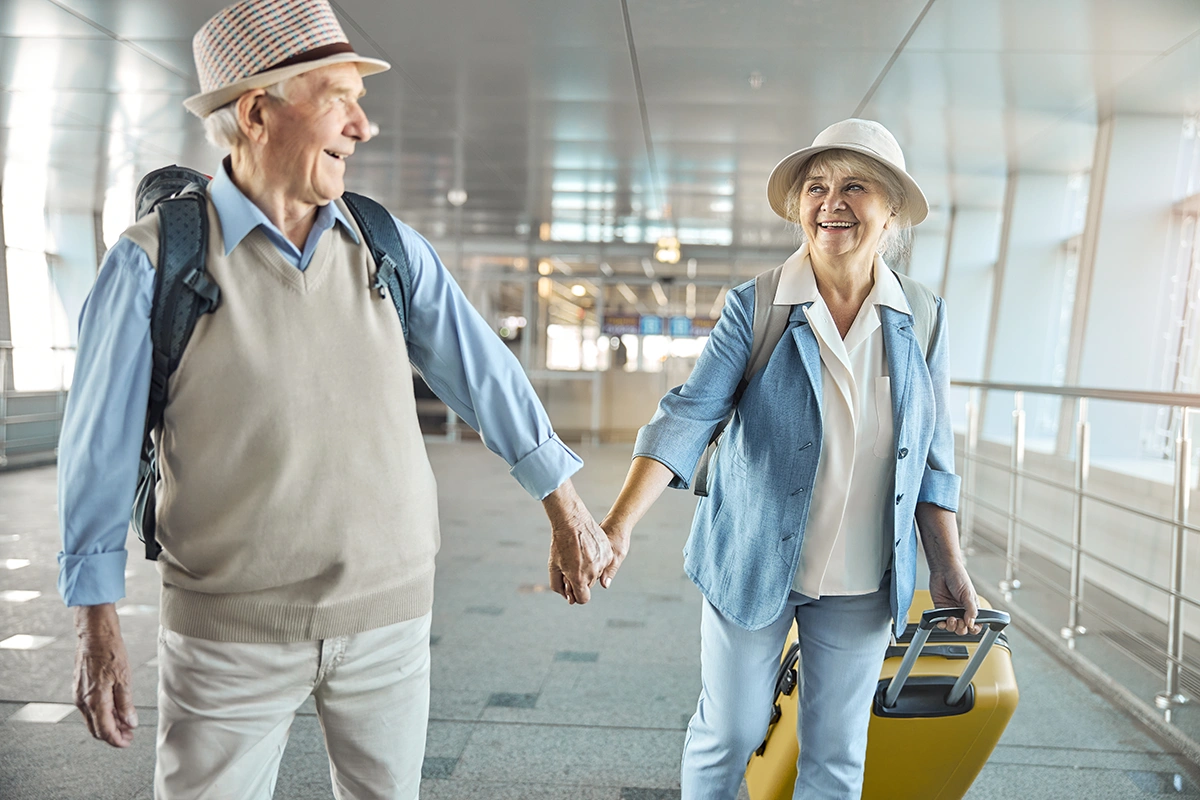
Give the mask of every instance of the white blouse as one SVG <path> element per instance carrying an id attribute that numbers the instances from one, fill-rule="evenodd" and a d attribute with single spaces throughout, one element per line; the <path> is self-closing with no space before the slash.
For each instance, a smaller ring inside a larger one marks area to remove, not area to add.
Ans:
<path id="1" fill-rule="evenodd" d="M 793 305 L 811 302 L 805 314 L 819 344 L 821 357 L 823 442 L 793 589 L 807 596 L 870 594 L 878 589 L 891 560 L 890 503 L 895 467 L 893 420 L 889 377 L 878 305 L 886 305 L 906 313 L 912 313 L 899 281 L 878 255 L 874 263 L 874 284 L 843 341 L 827 306 L 819 293 L 806 245 L 790 258 L 781 275 L 774 305 Z"/>

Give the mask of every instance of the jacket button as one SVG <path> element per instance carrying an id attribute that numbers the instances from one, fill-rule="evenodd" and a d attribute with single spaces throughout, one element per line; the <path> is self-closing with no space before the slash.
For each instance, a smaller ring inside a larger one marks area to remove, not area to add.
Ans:
<path id="1" fill-rule="evenodd" d="M 901 459 L 905 458 L 909 452 L 907 448 L 902 448 L 899 450 L 898 457 Z"/>
<path id="2" fill-rule="evenodd" d="M 896 504 L 899 505 L 902 499 L 903 495 L 904 494 L 900 494 L 896 496 Z"/>

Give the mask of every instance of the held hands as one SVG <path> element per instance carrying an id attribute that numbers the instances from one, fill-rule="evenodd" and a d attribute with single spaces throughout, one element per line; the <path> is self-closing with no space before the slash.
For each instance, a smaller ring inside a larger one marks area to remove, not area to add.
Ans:
<path id="1" fill-rule="evenodd" d="M 78 640 L 74 672 L 75 703 L 82 713 L 91 735 L 115 747 L 124 748 L 131 744 L 138 720 L 131 693 L 131 672 L 114 604 L 78 607 L 74 610 Z"/>
<path id="2" fill-rule="evenodd" d="M 975 622 L 978 612 L 978 600 L 971 580 L 965 567 L 959 559 L 944 566 L 930 565 L 930 583 L 929 587 L 934 608 L 963 607 L 966 611 L 964 619 L 955 618 L 938 624 L 938 628 L 948 630 L 959 635 L 978 634 L 982 628 Z"/>
<path id="3" fill-rule="evenodd" d="M 569 479 L 542 501 L 551 523 L 552 533 L 548 565 L 550 585 L 552 590 L 564 597 L 571 604 L 589 602 L 591 588 L 611 564 L 613 553 L 608 539 L 592 517 L 575 491 Z"/>

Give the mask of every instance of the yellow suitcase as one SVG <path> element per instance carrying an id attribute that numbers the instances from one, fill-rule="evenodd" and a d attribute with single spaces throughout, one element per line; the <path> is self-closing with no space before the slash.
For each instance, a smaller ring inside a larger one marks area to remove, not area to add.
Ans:
<path id="1" fill-rule="evenodd" d="M 958 800 L 963 798 L 998 742 L 1018 703 L 1018 690 L 1003 629 L 1010 622 L 1006 613 L 991 610 L 981 598 L 979 622 L 985 628 L 980 635 L 960 637 L 935 629 L 939 619 L 961 615 L 961 609 L 920 611 L 933 605 L 927 590 L 915 593 L 906 631 L 887 653 L 872 708 L 862 798 L 868 800 Z M 796 673 L 798 647 L 794 625 L 777 676 L 772 722 L 762 746 L 750 757 L 745 780 L 752 800 L 791 800 L 799 751 L 796 733 L 797 710 Z M 963 697 L 955 704 L 945 702 L 956 686 Z"/>

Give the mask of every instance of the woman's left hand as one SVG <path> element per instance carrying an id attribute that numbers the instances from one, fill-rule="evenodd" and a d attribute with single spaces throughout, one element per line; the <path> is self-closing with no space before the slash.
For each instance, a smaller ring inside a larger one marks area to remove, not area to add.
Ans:
<path id="1" fill-rule="evenodd" d="M 978 611 L 978 600 L 971 580 L 964 565 L 957 561 L 944 567 L 935 567 L 931 565 L 929 588 L 934 606 L 938 608 L 961 607 L 965 609 L 964 618 L 953 618 L 943 623 L 939 623 L 938 627 L 960 635 L 978 634 L 982 628 L 975 622 Z"/>

